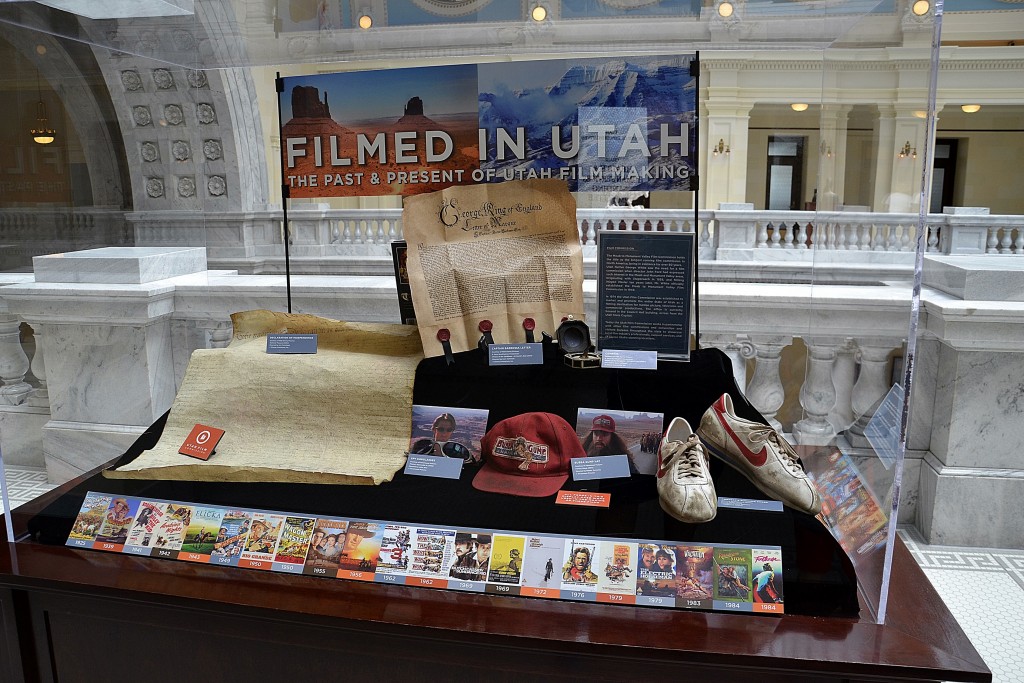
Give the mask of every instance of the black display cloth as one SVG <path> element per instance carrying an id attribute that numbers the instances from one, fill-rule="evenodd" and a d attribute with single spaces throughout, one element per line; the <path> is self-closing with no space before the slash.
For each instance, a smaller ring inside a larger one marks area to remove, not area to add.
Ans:
<path id="1" fill-rule="evenodd" d="M 471 484 L 478 468 L 464 467 L 461 479 L 453 480 L 397 474 L 392 482 L 376 486 L 258 483 L 195 482 L 107 479 L 98 474 L 70 491 L 30 521 L 29 530 L 40 542 L 64 544 L 87 490 L 227 507 L 244 507 L 314 515 L 406 522 L 461 528 L 668 541 L 693 544 L 737 544 L 751 547 L 782 546 L 787 613 L 854 616 L 858 610 L 855 573 L 848 558 L 826 528 L 814 517 L 786 508 L 780 513 L 720 507 L 713 522 L 686 525 L 665 514 L 660 508 L 654 475 L 634 475 L 629 478 L 565 483 L 565 489 L 609 493 L 612 500 L 609 509 L 556 505 L 554 497 L 530 498 L 477 491 Z M 488 367 L 486 351 L 478 350 L 457 354 L 452 366 L 442 357 L 424 359 L 417 368 L 413 399 L 417 405 L 489 409 L 488 428 L 503 419 L 526 412 L 550 412 L 575 425 L 578 407 L 663 413 L 666 427 L 673 417 L 683 416 L 695 430 L 704 412 L 722 393 L 730 393 L 737 413 L 748 420 L 766 422 L 735 387 L 730 360 L 716 348 L 693 351 L 690 362 L 660 361 L 657 371 L 568 367 L 556 344 L 545 344 L 545 362 L 541 365 Z M 762 500 L 767 498 L 738 472 L 712 457 L 711 472 L 719 496 Z M 159 440 L 166 414 L 133 443 L 116 465 L 128 463 Z"/>

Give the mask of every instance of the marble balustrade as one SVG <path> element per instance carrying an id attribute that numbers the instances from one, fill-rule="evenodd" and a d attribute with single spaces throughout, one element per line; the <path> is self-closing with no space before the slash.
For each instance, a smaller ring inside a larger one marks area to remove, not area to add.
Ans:
<path id="1" fill-rule="evenodd" d="M 577 230 L 588 259 L 588 273 L 593 276 L 594 247 L 599 230 L 667 231 L 695 231 L 706 278 L 726 281 L 738 279 L 742 263 L 757 263 L 756 280 L 874 282 L 910 274 L 918 231 L 916 214 L 833 211 L 755 211 L 752 204 L 724 204 L 715 210 L 651 209 L 618 206 L 577 209 Z M 246 273 L 284 273 L 282 212 L 278 210 L 235 212 L 169 211 L 124 211 L 95 207 L 80 209 L 0 209 L 0 272 L 24 267 L 33 256 L 105 246 L 206 246 L 212 264 Z M 383 275 L 390 269 L 390 241 L 402 238 L 401 209 L 332 209 L 326 204 L 298 204 L 289 208 L 291 272 L 350 275 Z M 928 253 L 1024 255 L 1024 215 L 990 216 L 985 208 L 957 207 L 927 216 L 924 237 Z"/>

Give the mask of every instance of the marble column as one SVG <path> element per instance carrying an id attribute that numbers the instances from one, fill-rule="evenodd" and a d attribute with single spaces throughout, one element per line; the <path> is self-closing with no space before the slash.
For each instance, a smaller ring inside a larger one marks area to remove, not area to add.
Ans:
<path id="1" fill-rule="evenodd" d="M 704 155 L 705 161 L 701 191 L 705 193 L 704 206 L 714 207 L 723 202 L 744 202 L 746 197 L 750 104 L 737 101 L 733 89 L 719 89 L 714 86 L 715 76 L 712 71 L 712 85 L 708 88 L 709 95 L 705 103 L 708 113 Z M 718 150 L 720 140 L 723 148 Z"/>
<path id="2" fill-rule="evenodd" d="M 702 341 L 705 345 L 720 349 L 729 357 L 732 365 L 734 381 L 741 392 L 747 393 L 747 376 L 746 361 L 756 355 L 755 347 L 750 341 L 747 335 L 741 334 L 708 334 L 702 336 Z"/>
<path id="3" fill-rule="evenodd" d="M 25 382 L 25 377 L 30 368 L 29 360 L 22 347 L 20 336 L 21 319 L 17 316 L 8 314 L 0 314 L 0 379 L 3 383 L 0 387 L 0 402 L 6 405 L 15 406 L 23 404 L 32 390 L 32 386 Z"/>
<path id="4" fill-rule="evenodd" d="M 848 119 L 852 106 L 848 105 L 822 104 L 821 136 L 818 161 L 820 165 L 817 210 L 822 211 L 830 211 L 844 203 L 845 171 Z"/>
<path id="5" fill-rule="evenodd" d="M 0 396 L 0 456 L 7 465 L 42 467 L 44 463 L 42 446 L 41 429 L 50 417 L 48 403 L 39 397 L 41 392 L 45 398 L 45 378 L 41 384 L 41 388 L 34 388 L 24 379 L 31 365 L 20 338 L 21 319 L 14 315 L 7 314 L 0 316 L 0 374 L 4 382 Z M 42 368 L 33 363 L 32 367 L 42 372 Z M 0 307 L 6 306 L 5 301 L 0 300 Z M 33 357 L 42 358 L 37 351 Z M 38 337 L 35 344 L 38 350 Z"/>
<path id="6" fill-rule="evenodd" d="M 836 390 L 836 402 L 829 414 L 828 418 L 834 429 L 839 432 L 847 428 L 854 420 L 854 415 L 852 407 L 852 394 L 856 376 L 856 345 L 852 338 L 846 338 L 842 344 L 836 348 L 836 354 L 832 370 L 833 383 Z"/>
<path id="7" fill-rule="evenodd" d="M 799 393 L 800 403 L 804 411 L 804 418 L 793 425 L 793 435 L 798 444 L 826 445 L 836 437 L 836 431 L 827 418 L 836 404 L 836 391 L 832 376 L 832 367 L 836 354 L 836 346 L 842 341 L 831 338 L 805 337 L 804 342 L 807 349 L 807 361 L 805 379 Z"/>
<path id="8" fill-rule="evenodd" d="M 751 342 L 754 348 L 756 360 L 754 373 L 747 386 L 746 396 L 751 403 L 767 420 L 770 425 L 781 432 L 783 426 L 775 417 L 785 400 L 785 390 L 779 373 L 782 350 L 792 342 L 792 337 L 780 336 L 751 336 Z"/>
<path id="9" fill-rule="evenodd" d="M 853 388 L 852 407 L 856 419 L 846 432 L 846 436 L 851 445 L 856 448 L 867 448 L 871 447 L 864 435 L 864 431 L 880 402 L 891 388 L 889 366 L 889 356 L 898 345 L 896 340 L 876 338 L 858 338 L 857 343 L 859 349 L 860 371 L 857 381 Z"/>

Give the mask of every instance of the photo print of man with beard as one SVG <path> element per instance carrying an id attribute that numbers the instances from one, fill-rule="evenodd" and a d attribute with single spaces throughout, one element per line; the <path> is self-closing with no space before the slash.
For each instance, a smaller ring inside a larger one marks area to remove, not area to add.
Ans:
<path id="1" fill-rule="evenodd" d="M 576 428 L 577 434 L 588 457 L 620 455 L 625 455 L 628 461 L 630 474 L 654 474 L 657 468 L 656 450 L 647 448 L 648 442 L 660 441 L 664 417 L 661 413 L 585 408 L 578 408 Z"/>

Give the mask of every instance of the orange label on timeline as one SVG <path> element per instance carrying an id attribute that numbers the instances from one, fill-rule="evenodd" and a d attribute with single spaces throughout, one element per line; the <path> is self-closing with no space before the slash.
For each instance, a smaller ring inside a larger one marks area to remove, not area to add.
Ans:
<path id="1" fill-rule="evenodd" d="M 337 578 L 362 581 L 368 581 L 372 582 L 374 579 L 374 573 L 365 571 L 342 570 L 338 570 L 337 574 Z"/>
<path id="2" fill-rule="evenodd" d="M 604 493 L 577 491 L 559 490 L 556 499 L 556 504 L 597 507 L 602 507 L 606 508 L 610 506 L 610 493 Z"/>
<path id="3" fill-rule="evenodd" d="M 764 603 L 754 602 L 752 605 L 752 611 L 755 612 L 775 614 L 784 614 L 784 605 L 776 603 Z"/>
<path id="4" fill-rule="evenodd" d="M 210 555 L 190 552 L 179 552 L 177 559 L 191 562 L 208 563 L 210 559 Z"/>
<path id="5" fill-rule="evenodd" d="M 546 598 L 557 599 L 560 597 L 560 589 L 542 588 L 523 586 L 520 590 L 520 595 L 528 597 Z"/>
<path id="6" fill-rule="evenodd" d="M 445 579 L 411 576 L 406 576 L 405 585 L 434 588 L 447 588 L 449 582 Z"/>
<path id="7" fill-rule="evenodd" d="M 224 430 L 197 423 L 177 452 L 181 454 L 203 460 L 208 460 L 213 453 L 218 443 L 225 433 Z"/>
<path id="8" fill-rule="evenodd" d="M 596 601 L 604 603 L 625 604 L 636 605 L 636 596 L 634 595 L 615 593 L 606 593 L 598 592 L 596 595 Z"/>
<path id="9" fill-rule="evenodd" d="M 104 550 L 104 551 L 115 552 L 119 553 L 123 551 L 124 545 L 114 543 L 98 541 L 93 544 L 93 549 Z"/>
<path id="10" fill-rule="evenodd" d="M 246 568 L 260 570 L 270 570 L 272 567 L 272 561 L 268 560 L 261 560 L 243 559 L 239 561 L 237 566 L 241 568 Z"/>

